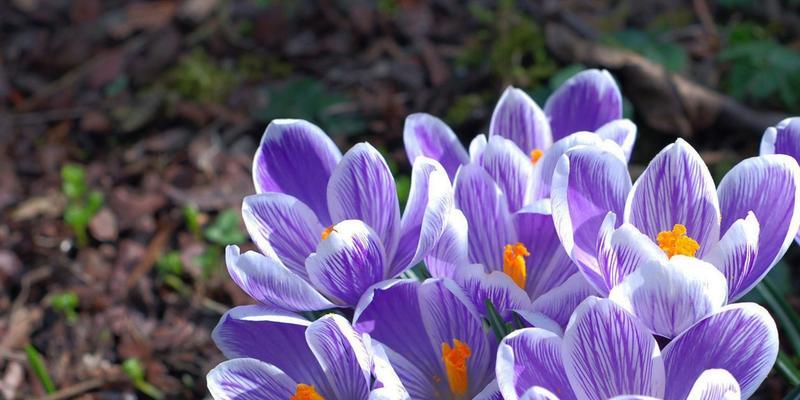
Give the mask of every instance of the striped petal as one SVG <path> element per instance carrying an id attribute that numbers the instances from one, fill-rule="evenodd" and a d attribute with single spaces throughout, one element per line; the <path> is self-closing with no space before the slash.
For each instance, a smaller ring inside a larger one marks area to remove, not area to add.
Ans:
<path id="1" fill-rule="evenodd" d="M 422 156 L 436 160 L 440 163 L 451 179 L 454 178 L 456 172 L 461 165 L 469 163 L 469 156 L 458 138 L 449 126 L 437 117 L 423 113 L 416 113 L 408 116 L 405 121 L 403 139 L 409 162 L 413 165 L 417 157 Z"/>
<path id="2" fill-rule="evenodd" d="M 606 123 L 621 118 L 622 114 L 622 99 L 621 94 L 613 78 L 608 71 L 591 69 L 580 72 L 563 83 L 548 99 L 545 105 L 545 113 L 551 123 L 553 138 L 557 140 L 578 131 L 595 131 Z"/>
<path id="3" fill-rule="evenodd" d="M 493 112 L 490 125 L 489 135 L 499 135 L 514 141 L 523 152 L 527 153 L 535 149 L 543 150 L 549 147 L 553 141 L 550 126 L 544 113 L 538 105 L 522 90 L 509 86 L 504 92 Z"/>

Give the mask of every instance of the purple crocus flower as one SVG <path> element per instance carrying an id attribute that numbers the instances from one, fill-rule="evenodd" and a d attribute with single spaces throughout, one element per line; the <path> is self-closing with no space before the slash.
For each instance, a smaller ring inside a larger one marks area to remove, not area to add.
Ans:
<path id="1" fill-rule="evenodd" d="M 421 156 L 413 165 L 411 189 L 405 212 L 401 218 L 394 180 L 385 161 L 379 152 L 367 143 L 358 144 L 342 156 L 328 136 L 313 124 L 300 120 L 274 120 L 267 128 L 255 157 L 253 168 L 254 181 L 258 194 L 246 197 L 243 204 L 243 217 L 249 234 L 261 251 L 241 254 L 237 246 L 229 246 L 226 252 L 228 270 L 236 283 L 256 300 L 270 307 L 294 311 L 320 310 L 335 307 L 354 307 L 366 289 L 377 282 L 394 277 L 423 259 L 430 251 L 444 230 L 445 222 L 453 207 L 452 187 L 445 171 L 436 161 Z"/>
<path id="2" fill-rule="evenodd" d="M 571 149 L 559 161 L 553 179 L 553 213 L 558 233 L 566 250 L 586 278 L 600 294 L 616 301 L 638 317 L 652 332 L 665 337 L 674 337 L 699 320 L 720 310 L 724 304 L 740 298 L 759 282 L 786 251 L 800 225 L 800 166 L 786 155 L 767 155 L 744 160 L 731 169 L 716 187 L 706 166 L 696 151 L 680 138 L 659 153 L 632 186 L 623 154 L 612 147 L 582 146 Z"/>
<path id="3" fill-rule="evenodd" d="M 800 160 L 800 117 L 792 117 L 781 121 L 777 126 L 768 128 L 765 132 L 761 142 L 760 155 L 773 154 L 785 154 L 790 156 L 796 160 Z M 798 232 L 795 238 L 796 242 L 800 243 L 800 232 Z"/>
<path id="4" fill-rule="evenodd" d="M 488 140 L 482 135 L 476 137 L 467 153 L 452 130 L 441 120 L 426 114 L 413 114 L 406 119 L 404 139 L 409 159 L 426 156 L 439 160 L 454 180 L 456 208 L 440 244 L 425 261 L 433 276 L 451 277 L 461 285 L 480 311 L 485 312 L 484 300 L 489 299 L 507 318 L 512 310 L 534 310 L 537 315 L 558 321 L 562 328 L 578 301 L 595 292 L 579 278 L 569 281 L 569 286 L 544 297 L 578 271 L 560 244 L 551 216 L 549 199 L 552 173 L 560 156 L 570 148 L 579 145 L 623 145 L 623 152 L 629 155 L 636 135 L 636 126 L 627 120 L 621 120 L 621 99 L 618 88 L 607 71 L 588 70 L 575 75 L 553 94 L 543 112 L 529 96 L 519 89 L 508 88 L 497 105 L 493 115 Z M 570 294 L 568 303 L 554 294 Z M 531 313 L 525 316 L 540 319 Z"/>
<path id="5" fill-rule="evenodd" d="M 505 338 L 499 346 L 496 366 L 497 382 L 505 400 L 527 399 L 649 399 L 682 400 L 686 399 L 727 400 L 750 397 L 768 374 L 778 355 L 778 337 L 776 325 L 765 309 L 752 303 L 730 305 L 701 320 L 661 349 L 654 338 L 638 319 L 610 300 L 589 296 L 576 310 L 563 337 L 541 328 L 527 328 L 513 332 Z"/>
<path id="6" fill-rule="evenodd" d="M 622 99 L 619 89 L 608 71 L 589 69 L 576 74 L 555 91 L 547 101 L 544 111 L 522 90 L 509 86 L 502 95 L 493 112 L 489 129 L 489 141 L 495 136 L 505 137 L 513 142 L 525 157 L 535 161 L 556 142 L 574 133 L 583 131 L 596 132 L 601 138 L 610 139 L 618 143 L 629 156 L 636 138 L 636 126 L 628 120 L 620 119 L 622 115 Z M 488 143 L 486 135 L 477 135 L 470 145 L 468 153 L 450 127 L 439 119 L 427 114 L 419 113 L 408 116 L 404 129 L 404 143 L 410 162 L 420 155 L 438 160 L 447 171 L 450 177 L 454 178 L 459 166 L 480 160 Z M 551 171 L 541 174 L 548 182 Z"/>
<path id="7" fill-rule="evenodd" d="M 312 323 L 289 312 L 269 310 L 262 306 L 253 305 L 233 308 L 224 315 L 212 334 L 213 340 L 229 360 L 222 363 L 209 372 L 207 378 L 209 391 L 215 399 L 258 400 L 391 399 L 407 399 L 408 395 L 386 358 L 382 347 L 371 342 L 369 336 L 356 333 L 344 317 L 332 314 L 326 315 Z"/>
<path id="8" fill-rule="evenodd" d="M 444 279 L 429 279 L 423 282 L 412 280 L 393 280 L 376 285 L 363 297 L 356 310 L 353 321 L 356 330 L 367 333 L 375 340 L 385 346 L 388 358 L 412 399 L 485 399 L 499 398 L 492 370 L 494 364 L 497 342 L 495 338 L 484 331 L 481 318 L 474 307 L 454 282 Z"/>

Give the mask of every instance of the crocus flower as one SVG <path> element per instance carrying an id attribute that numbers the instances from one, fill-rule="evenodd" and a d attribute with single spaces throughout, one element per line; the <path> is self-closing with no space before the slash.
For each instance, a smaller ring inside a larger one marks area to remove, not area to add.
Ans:
<path id="1" fill-rule="evenodd" d="M 786 251 L 800 224 L 800 168 L 792 158 L 784 155 L 767 155 L 744 160 L 731 169 L 716 187 L 706 166 L 696 151 L 680 138 L 659 153 L 632 186 L 624 156 L 612 148 L 582 146 L 571 149 L 560 159 L 553 178 L 553 212 L 557 230 L 564 247 L 584 275 L 601 295 L 610 297 L 636 315 L 657 335 L 674 337 L 700 319 L 720 310 L 725 303 L 738 299 L 759 282 Z"/>
<path id="2" fill-rule="evenodd" d="M 367 288 L 377 282 L 394 277 L 424 258 L 443 232 L 446 218 L 453 208 L 452 187 L 445 171 L 436 161 L 422 157 L 416 160 L 413 167 L 411 188 L 405 212 L 401 218 L 394 180 L 384 159 L 376 149 L 365 143 L 357 144 L 343 156 L 330 139 L 316 125 L 300 120 L 274 120 L 267 128 L 255 157 L 253 171 L 257 194 L 244 198 L 243 217 L 249 234 L 261 251 L 241 254 L 237 246 L 230 246 L 225 253 L 228 269 L 235 282 L 256 300 L 271 307 L 294 311 L 320 310 L 335 307 L 353 307 Z"/>
<path id="3" fill-rule="evenodd" d="M 778 337 L 775 323 L 764 308 L 751 302 L 726 306 L 716 313 L 701 320 L 661 349 L 654 338 L 638 319 L 610 300 L 590 296 L 576 310 L 562 338 L 542 328 L 527 328 L 513 332 L 505 338 L 499 346 L 496 366 L 497 382 L 505 400 L 527 399 L 649 399 L 682 400 L 686 399 L 729 400 L 750 397 L 769 373 L 778 353 Z"/>
<path id="4" fill-rule="evenodd" d="M 636 136 L 636 126 L 628 120 L 620 119 L 622 115 L 622 98 L 615 81 L 607 71 L 590 69 L 579 73 L 568 80 L 552 94 L 546 103 L 544 111 L 522 90 L 512 87 L 507 88 L 496 105 L 492 115 L 489 130 L 489 140 L 497 135 L 511 140 L 527 159 L 535 163 L 552 144 L 576 132 L 584 131 L 595 132 L 603 138 L 615 140 L 629 156 Z M 404 129 L 404 143 L 410 162 L 420 155 L 438 160 L 447 171 L 450 177 L 454 178 L 459 166 L 478 161 L 481 157 L 488 141 L 486 135 L 479 135 L 471 142 L 468 153 L 452 130 L 441 120 L 430 115 L 421 113 L 408 116 Z M 547 179 L 549 173 L 540 174 Z"/>
<path id="5" fill-rule="evenodd" d="M 389 360 L 412 399 L 486 399 L 497 398 L 497 389 L 492 371 L 497 344 L 496 339 L 484 331 L 481 319 L 476 310 L 454 282 L 442 279 L 429 279 L 423 282 L 412 280 L 393 280 L 376 285 L 363 297 L 356 310 L 353 321 L 356 330 L 367 333 L 375 340 L 385 346 Z"/>
<path id="6" fill-rule="evenodd" d="M 760 155 L 773 154 L 785 154 L 791 156 L 796 160 L 800 160 L 800 117 L 792 117 L 781 121 L 777 126 L 768 128 L 765 132 L 761 142 Z M 800 232 L 799 231 L 794 240 L 800 243 Z"/>
<path id="7" fill-rule="evenodd" d="M 209 372 L 207 378 L 209 391 L 215 399 L 260 400 L 388 399 L 407 399 L 408 395 L 387 360 L 382 348 L 371 341 L 368 335 L 358 335 L 343 317 L 331 314 L 322 317 L 312 323 L 291 313 L 269 310 L 261 306 L 240 306 L 227 312 L 212 333 L 213 340 L 229 360 L 222 363 Z"/>
<path id="8" fill-rule="evenodd" d="M 404 140 L 409 160 L 424 156 L 439 160 L 454 180 L 457 211 L 449 217 L 449 225 L 440 244 L 425 260 L 433 276 L 454 278 L 463 288 L 481 312 L 485 312 L 484 300 L 488 298 L 506 318 L 512 310 L 533 309 L 551 319 L 566 321 L 577 303 L 570 302 L 572 309 L 552 294 L 539 302 L 542 296 L 567 281 L 577 270 L 561 246 L 554 229 L 549 202 L 552 173 L 560 156 L 571 147 L 578 145 L 620 144 L 629 156 L 636 134 L 636 126 L 627 120 L 621 120 L 621 95 L 608 71 L 588 70 L 576 75 L 559 88 L 548 101 L 543 112 L 524 91 L 510 87 L 506 90 L 493 112 L 488 141 L 483 134 L 473 140 L 468 154 L 451 129 L 438 118 L 425 114 L 413 114 L 407 118 L 404 130 Z M 576 278 L 564 289 L 556 293 L 572 293 L 571 299 L 578 301 L 594 291 Z M 552 307 L 560 303 L 565 307 Z M 539 312 L 549 310 L 549 315 Z"/>

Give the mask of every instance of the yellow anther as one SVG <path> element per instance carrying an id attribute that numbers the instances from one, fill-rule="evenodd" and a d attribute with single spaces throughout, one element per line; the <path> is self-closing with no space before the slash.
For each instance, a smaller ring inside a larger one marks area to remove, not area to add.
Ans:
<path id="1" fill-rule="evenodd" d="M 313 386 L 300 383 L 296 387 L 296 391 L 294 395 L 289 400 L 325 400 L 324 397 L 317 393 Z"/>
<path id="2" fill-rule="evenodd" d="M 537 148 L 533 149 L 530 153 L 531 162 L 535 165 L 543 155 L 543 151 Z"/>
<path id="3" fill-rule="evenodd" d="M 462 396 L 466 394 L 468 387 L 467 360 L 471 355 L 471 349 L 467 344 L 457 339 L 453 339 L 454 346 L 451 348 L 448 342 L 442 342 L 442 357 L 445 367 L 449 386 L 453 394 L 457 396 Z"/>
<path id="4" fill-rule="evenodd" d="M 503 272 L 509 276 L 520 288 L 525 289 L 527 271 L 525 257 L 530 256 L 530 254 L 527 249 L 523 244 L 519 242 L 513 245 L 511 244 L 506 245 L 504 249 L 503 260 Z"/>
<path id="5" fill-rule="evenodd" d="M 693 239 L 686 235 L 687 231 L 686 227 L 681 224 L 674 224 L 672 231 L 662 231 L 657 236 L 657 241 L 659 246 L 670 258 L 676 255 L 681 255 L 693 257 L 699 248 L 701 246 Z"/>
<path id="6" fill-rule="evenodd" d="M 330 225 L 322 232 L 321 237 L 322 240 L 326 240 L 329 236 L 334 230 L 334 226 L 332 225 Z"/>

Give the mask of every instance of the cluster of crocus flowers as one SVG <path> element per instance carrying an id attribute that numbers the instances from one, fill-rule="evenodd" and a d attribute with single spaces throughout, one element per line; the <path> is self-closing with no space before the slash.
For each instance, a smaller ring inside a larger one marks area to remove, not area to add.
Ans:
<path id="1" fill-rule="evenodd" d="M 636 125 L 622 117 L 622 96 L 607 71 L 587 70 L 566 81 L 540 108 L 524 91 L 509 87 L 494 108 L 487 135 L 478 135 L 466 149 L 446 123 L 429 114 L 413 114 L 405 120 L 404 143 L 412 167 L 411 192 L 402 214 L 393 177 L 381 153 L 365 142 L 344 153 L 315 125 L 301 120 L 275 120 L 268 126 L 254 158 L 253 174 L 257 194 L 244 198 L 242 218 L 259 251 L 241 253 L 237 245 L 227 248 L 226 261 L 232 280 L 260 304 L 233 308 L 222 318 L 212 337 L 228 359 L 208 374 L 209 390 L 216 399 L 320 400 L 345 399 L 734 399 L 750 397 L 766 376 L 778 355 L 776 324 L 762 307 L 747 303 L 731 304 L 755 286 L 784 254 L 800 228 L 800 169 L 793 157 L 800 157 L 800 119 L 790 119 L 766 131 L 760 156 L 740 162 L 716 186 L 698 153 L 682 139 L 663 149 L 633 184 L 627 166 L 636 137 Z M 405 271 L 423 262 L 432 279 L 400 279 Z"/>

